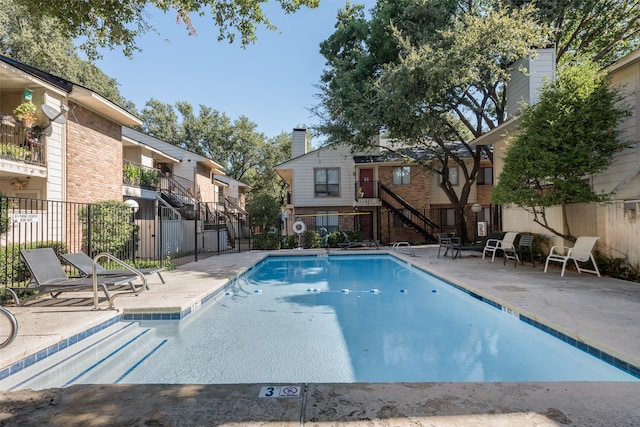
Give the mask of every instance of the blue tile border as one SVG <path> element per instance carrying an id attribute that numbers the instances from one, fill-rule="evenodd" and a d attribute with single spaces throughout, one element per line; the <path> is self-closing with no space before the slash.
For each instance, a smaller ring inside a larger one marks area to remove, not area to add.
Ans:
<path id="1" fill-rule="evenodd" d="M 121 321 L 121 315 L 117 315 L 112 318 L 100 324 L 72 336 L 58 343 L 54 344 L 11 365 L 0 370 L 0 380 L 2 380 L 29 367 L 37 362 L 55 354 L 73 344 L 79 342 L 88 337 L 112 325 Z"/>

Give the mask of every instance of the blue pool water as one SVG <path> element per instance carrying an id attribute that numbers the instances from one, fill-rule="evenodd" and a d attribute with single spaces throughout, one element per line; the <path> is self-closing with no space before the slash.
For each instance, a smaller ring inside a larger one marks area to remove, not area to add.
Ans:
<path id="1" fill-rule="evenodd" d="M 28 386 L 35 388 L 83 383 L 195 383 L 406 382 L 634 381 L 638 379 L 523 322 L 515 317 L 391 256 L 341 256 L 270 257 L 236 280 L 221 293 L 217 302 L 209 302 L 182 321 L 158 321 L 116 325 L 132 335 L 101 354 L 92 350 L 91 363 L 70 375 L 64 363 L 55 364 Z M 96 348 L 107 347 L 97 343 Z"/>

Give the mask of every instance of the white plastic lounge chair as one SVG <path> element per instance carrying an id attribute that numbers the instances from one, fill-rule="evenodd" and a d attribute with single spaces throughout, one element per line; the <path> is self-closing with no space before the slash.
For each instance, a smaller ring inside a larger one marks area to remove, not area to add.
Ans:
<path id="1" fill-rule="evenodd" d="M 66 261 L 77 269 L 81 273 L 86 276 L 92 276 L 92 271 L 93 259 L 84 253 L 72 253 L 70 254 L 62 254 L 62 256 Z M 96 272 L 99 277 L 114 276 L 131 275 L 131 272 L 124 270 L 116 270 L 106 269 L 97 263 L 96 268 Z M 148 268 L 136 269 L 145 275 L 157 274 L 163 284 L 166 283 L 161 273 L 163 269 L 158 267 L 159 268 Z"/>
<path id="2" fill-rule="evenodd" d="M 32 283 L 24 287 L 9 287 L 5 288 L 12 294 L 17 306 L 23 305 L 28 301 L 42 293 L 50 293 L 54 299 L 63 292 L 93 290 L 92 277 L 78 278 L 69 278 L 66 273 L 52 248 L 39 248 L 35 249 L 21 250 L 20 253 L 31 274 Z M 107 286 L 116 286 L 128 284 L 132 288 L 132 292 L 138 292 L 133 282 L 137 276 L 129 274 L 128 276 L 114 276 L 102 278 L 98 278 L 98 285 L 104 292 L 107 299 L 111 299 Z M 17 293 L 35 290 L 37 292 L 21 302 Z"/>
<path id="3" fill-rule="evenodd" d="M 342 231 L 344 238 L 344 242 L 338 243 L 339 247 L 343 249 L 358 247 L 368 247 L 375 246 L 379 250 L 379 246 L 377 242 L 368 240 L 369 241 L 351 241 L 346 232 Z"/>
<path id="4" fill-rule="evenodd" d="M 573 247 L 557 246 L 553 246 L 550 251 L 550 253 L 546 259 L 544 272 L 546 273 L 550 261 L 563 263 L 562 264 L 561 278 L 564 275 L 566 264 L 569 260 L 573 260 L 578 273 L 585 272 L 595 274 L 600 278 L 600 274 L 596 263 L 592 253 L 594 247 L 599 237 L 589 236 L 580 236 L 576 241 Z M 579 262 L 586 262 L 590 260 L 593 265 L 594 269 L 592 270 L 580 267 Z"/>
<path id="5" fill-rule="evenodd" d="M 488 239 L 485 246 L 483 250 L 483 254 L 482 258 L 484 259 L 487 253 L 491 253 L 492 255 L 491 261 L 493 262 L 495 258 L 496 252 L 503 249 L 514 250 L 515 248 L 514 244 L 518 234 L 517 232 L 507 232 L 501 240 L 497 239 Z M 518 255 L 514 252 L 513 252 L 514 256 Z"/>

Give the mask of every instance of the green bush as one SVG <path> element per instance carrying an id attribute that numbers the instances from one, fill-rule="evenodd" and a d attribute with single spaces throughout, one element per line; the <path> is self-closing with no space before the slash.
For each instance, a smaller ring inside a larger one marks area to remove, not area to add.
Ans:
<path id="1" fill-rule="evenodd" d="M 273 250 L 280 249 L 280 236 L 275 233 L 255 233 L 253 243 L 253 248 L 257 250 Z"/>
<path id="2" fill-rule="evenodd" d="M 82 226 L 84 247 L 92 257 L 101 252 L 109 253 L 121 259 L 133 259 L 139 240 L 139 227 L 132 221 L 133 209 L 123 202 L 115 201 L 103 201 L 94 203 L 87 207 L 81 208 L 78 215 Z"/>
<path id="3" fill-rule="evenodd" d="M 59 256 L 63 253 L 68 253 L 66 246 L 63 242 L 55 241 L 47 241 L 45 242 L 38 242 L 34 245 L 20 244 L 12 244 L 0 247 L 0 260 L 7 260 L 7 264 L 0 268 L 0 284 L 4 285 L 19 284 L 27 281 L 29 277 L 28 271 L 19 252 L 22 249 L 27 249 L 44 248 L 48 247 L 53 248 L 55 253 Z"/>
<path id="4" fill-rule="evenodd" d="M 282 237 L 281 242 L 281 248 L 284 249 L 290 249 L 298 247 L 298 235 L 294 234 L 289 234 L 291 235 L 284 236 Z"/>
<path id="5" fill-rule="evenodd" d="M 597 253 L 596 252 L 594 257 L 598 266 L 599 271 L 603 275 L 623 280 L 635 282 L 640 282 L 640 271 L 629 264 L 625 258 L 610 258 Z"/>
<path id="6" fill-rule="evenodd" d="M 0 236 L 6 233 L 9 227 L 9 217 L 8 213 L 9 209 L 9 203 L 7 198 L 0 192 Z"/>
<path id="7" fill-rule="evenodd" d="M 344 242 L 344 237 L 341 231 L 335 231 L 328 234 L 328 243 L 329 247 L 338 247 L 338 244 Z"/>
<path id="8" fill-rule="evenodd" d="M 302 235 L 302 246 L 305 248 L 316 248 L 320 247 L 320 237 L 318 232 L 314 230 L 306 230 Z"/>

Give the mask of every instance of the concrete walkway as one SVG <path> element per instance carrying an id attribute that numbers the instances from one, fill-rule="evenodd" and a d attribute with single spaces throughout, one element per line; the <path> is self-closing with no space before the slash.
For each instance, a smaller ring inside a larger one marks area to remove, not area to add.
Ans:
<path id="1" fill-rule="evenodd" d="M 112 426 L 163 425 L 285 426 L 292 425 L 319 426 L 465 426 L 469 425 L 496 426 L 640 426 L 640 382 L 577 383 L 429 383 L 383 384 L 295 384 L 300 394 L 287 398 L 258 397 L 265 384 L 225 385 L 98 385 L 36 391 L 0 392 L 0 425 Z M 557 267 L 544 275 L 542 266 L 503 264 L 501 259 L 493 262 L 465 252 L 462 259 L 436 258 L 437 247 L 415 248 L 415 258 L 402 254 L 398 256 L 482 297 L 486 297 L 517 314 L 522 314 L 638 367 L 640 361 L 640 284 L 568 271 L 562 278 Z M 137 297 L 123 296 L 115 300 L 115 306 L 123 314 L 180 311 L 187 309 L 265 256 L 267 252 L 248 252 L 212 257 L 163 274 L 168 282 L 164 286 L 156 279 L 150 280 L 150 289 Z M 26 307 L 9 307 L 18 316 L 20 335 L 8 348 L 0 349 L 0 369 L 111 318 L 118 312 L 111 310 L 92 311 L 92 295 L 63 294 L 59 301 L 46 298 L 31 303 Z M 308 254 L 314 251 L 288 251 L 293 254 Z"/>

